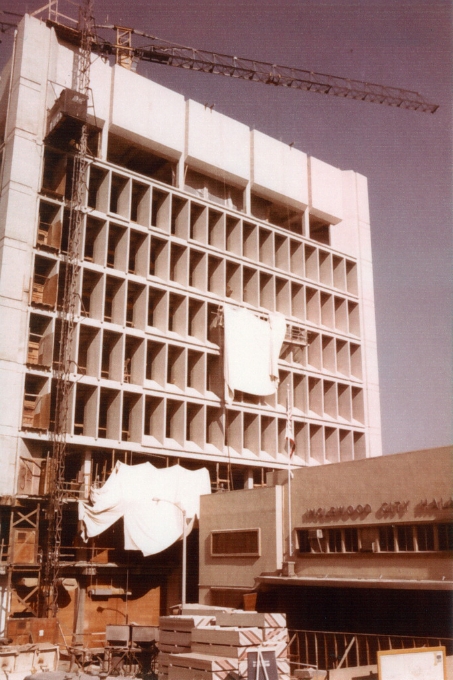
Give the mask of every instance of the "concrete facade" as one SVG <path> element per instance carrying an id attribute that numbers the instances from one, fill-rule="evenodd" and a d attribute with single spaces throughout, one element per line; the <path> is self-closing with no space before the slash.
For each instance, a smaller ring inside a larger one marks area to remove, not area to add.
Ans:
<path id="1" fill-rule="evenodd" d="M 84 495 L 92 482 L 102 483 L 117 460 L 167 465 L 178 460 L 191 467 L 208 466 L 214 489 L 262 485 L 268 470 L 286 469 L 285 426 L 287 385 L 292 393 L 296 444 L 294 466 L 308 467 L 381 456 L 380 419 L 370 233 L 366 179 L 354 172 L 339 170 L 142 77 L 96 58 L 91 69 L 92 99 L 87 103 L 93 154 L 88 172 L 73 350 L 73 386 L 69 414 L 67 483 L 75 497 Z M 0 89 L 0 132 L 3 140 L 0 209 L 0 433 L 2 464 L 0 488 L 6 515 L 19 495 L 26 504 L 46 493 L 46 459 L 50 455 L 54 402 L 53 372 L 58 354 L 58 312 L 61 307 L 72 161 L 70 126 L 65 117 L 54 131 L 49 131 L 48 114 L 62 92 L 72 87 L 76 49 L 40 20 L 26 16 L 19 25 L 14 54 L 2 77 Z M 226 302 L 266 315 L 273 310 L 284 313 L 292 340 L 285 343 L 280 358 L 280 388 L 276 395 L 258 399 L 239 394 L 231 406 L 225 407 L 219 329 L 214 327 Z M 260 492 L 276 504 L 275 489 Z"/>

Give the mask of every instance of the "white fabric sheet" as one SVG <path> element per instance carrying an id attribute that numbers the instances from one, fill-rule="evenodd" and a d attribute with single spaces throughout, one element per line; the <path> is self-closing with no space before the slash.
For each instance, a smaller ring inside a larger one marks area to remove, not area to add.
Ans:
<path id="1" fill-rule="evenodd" d="M 160 469 L 148 463 L 131 466 L 118 462 L 114 470 L 102 488 L 92 490 L 90 497 L 92 505 L 83 501 L 79 501 L 79 518 L 84 524 L 86 537 L 98 536 L 123 516 L 124 526 L 124 549 L 129 550 L 140 550 L 146 556 L 160 552 L 183 537 L 183 512 L 173 504 L 177 504 L 186 511 L 186 535 L 191 531 L 195 517 L 199 515 L 200 496 L 211 492 L 209 473 L 206 468 L 194 471 L 187 470 L 178 465 Z"/>
<path id="2" fill-rule="evenodd" d="M 285 316 L 277 313 L 270 315 L 270 321 L 266 321 L 259 318 L 252 312 L 244 308 L 237 308 L 225 305 L 224 312 L 225 349 L 225 380 L 227 387 L 227 400 L 231 401 L 235 390 L 239 390 L 250 394 L 262 396 L 274 394 L 278 383 L 278 359 L 286 330 Z"/>

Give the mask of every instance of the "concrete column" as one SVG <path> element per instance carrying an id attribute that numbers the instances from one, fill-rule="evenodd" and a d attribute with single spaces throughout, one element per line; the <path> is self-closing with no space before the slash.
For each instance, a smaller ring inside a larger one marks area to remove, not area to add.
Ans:
<path id="1" fill-rule="evenodd" d="M 244 488 L 247 489 L 253 489 L 254 483 L 253 473 L 253 469 L 248 467 L 245 471 L 244 476 Z"/>

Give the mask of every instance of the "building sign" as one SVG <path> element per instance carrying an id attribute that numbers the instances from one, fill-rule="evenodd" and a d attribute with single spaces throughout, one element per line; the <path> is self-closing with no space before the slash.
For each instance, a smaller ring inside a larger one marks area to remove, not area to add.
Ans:
<path id="1" fill-rule="evenodd" d="M 373 510 L 369 503 L 364 504 L 335 506 L 314 508 L 307 509 L 303 516 L 303 520 L 308 521 L 314 521 L 338 519 L 346 520 L 349 519 L 365 519 Z M 410 500 L 398 501 L 384 502 L 376 510 L 376 515 L 378 518 L 404 514 L 408 509 Z M 447 507 L 445 504 L 441 507 Z M 416 506 L 421 508 L 422 506 Z"/>

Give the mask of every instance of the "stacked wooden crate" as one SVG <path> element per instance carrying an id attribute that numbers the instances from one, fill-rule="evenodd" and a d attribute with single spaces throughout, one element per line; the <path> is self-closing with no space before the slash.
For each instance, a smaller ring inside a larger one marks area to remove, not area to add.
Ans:
<path id="1" fill-rule="evenodd" d="M 237 610 L 215 611 L 215 616 L 183 616 L 161 617 L 160 650 L 158 661 L 159 680 L 227 680 L 247 677 L 249 652 L 275 652 L 279 680 L 289 680 L 288 639 L 285 616 L 281 614 L 262 614 Z M 189 631 L 188 627 L 190 618 L 196 625 Z"/>
<path id="2" fill-rule="evenodd" d="M 196 630 L 200 626 L 208 626 L 215 622 L 215 617 L 208 614 L 202 614 L 200 615 L 176 615 L 160 617 L 159 624 L 159 639 L 158 643 L 159 651 L 156 670 L 160 680 L 167 680 L 168 676 L 168 661 L 170 654 L 176 654 L 187 653 L 191 651 L 192 630 Z"/>

